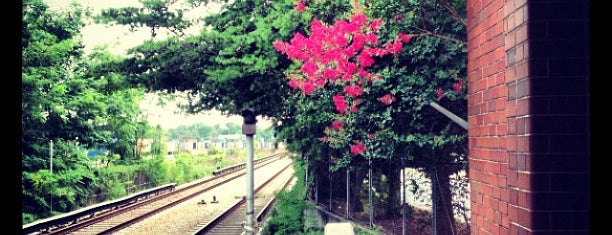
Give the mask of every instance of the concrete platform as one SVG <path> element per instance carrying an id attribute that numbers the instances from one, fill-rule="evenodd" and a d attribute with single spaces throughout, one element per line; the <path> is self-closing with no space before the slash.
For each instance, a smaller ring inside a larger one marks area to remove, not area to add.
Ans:
<path id="1" fill-rule="evenodd" d="M 348 223 L 327 223 L 325 226 L 324 230 L 324 234 L 327 235 L 355 235 L 354 230 L 352 224 Z"/>

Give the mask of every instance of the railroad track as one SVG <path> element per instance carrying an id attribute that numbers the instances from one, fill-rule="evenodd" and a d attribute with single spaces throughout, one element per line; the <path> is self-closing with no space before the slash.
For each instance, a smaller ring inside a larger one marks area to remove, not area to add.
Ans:
<path id="1" fill-rule="evenodd" d="M 205 234 L 210 235 L 240 235 L 244 230 L 244 221 L 246 220 L 247 200 L 244 197 L 237 201 L 227 210 L 223 212 L 197 230 L 192 233 L 194 235 L 201 235 Z M 289 184 L 295 180 L 293 169 L 289 168 L 292 165 L 288 165 L 277 173 L 269 180 L 264 183 L 254 190 L 255 197 L 254 200 L 254 211 L 256 215 L 255 221 L 261 221 L 265 216 L 268 210 L 273 204 L 275 200 L 274 194 L 277 192 L 279 188 L 282 190 L 286 189 Z M 257 225 L 254 226 L 257 230 Z"/>
<path id="2" fill-rule="evenodd" d="M 215 176 L 196 182 L 178 187 L 170 192 L 155 196 L 140 200 L 123 200 L 127 203 L 104 207 L 104 208 L 97 211 L 94 207 L 90 212 L 78 214 L 80 217 L 73 216 L 63 217 L 47 220 L 42 223 L 35 223 L 24 226 L 24 234 L 104 234 L 112 234 L 171 208 L 186 202 L 215 188 L 245 175 L 244 167 L 236 165 L 234 171 L 227 170 L 219 171 Z M 270 158 L 270 161 L 260 161 L 255 166 L 256 171 L 260 168 L 265 167 L 270 164 L 287 156 L 287 153 L 282 153 Z"/>

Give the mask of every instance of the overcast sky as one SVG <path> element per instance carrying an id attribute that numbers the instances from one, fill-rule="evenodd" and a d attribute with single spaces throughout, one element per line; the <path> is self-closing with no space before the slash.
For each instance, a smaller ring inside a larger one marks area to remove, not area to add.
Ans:
<path id="1" fill-rule="evenodd" d="M 157 106 L 157 98 L 150 93 L 141 104 L 142 114 L 146 114 L 151 125 L 160 125 L 165 129 L 173 128 L 183 125 L 189 125 L 197 123 L 202 123 L 212 126 L 216 124 L 226 125 L 227 121 L 242 125 L 242 116 L 234 116 L 228 117 L 217 111 L 212 111 L 196 115 L 188 115 L 177 108 L 175 103 L 171 103 L 163 107 Z M 86 53 L 96 46 L 107 45 L 109 52 L 119 55 L 125 55 L 126 50 L 140 44 L 151 37 L 149 28 L 144 28 L 130 33 L 129 26 L 111 26 L 98 24 L 95 24 L 84 27 L 81 32 Z M 93 10 L 94 14 L 105 8 L 115 7 L 142 6 L 138 0 L 79 0 L 78 2 L 84 7 L 89 7 Z M 184 15 L 190 19 L 203 16 L 211 12 L 218 12 L 222 6 L 218 4 L 211 3 L 206 6 L 202 6 Z M 72 0 L 46 0 L 46 2 L 52 10 L 68 9 Z M 271 123 L 258 117 L 258 126 L 264 128 L 270 127 Z M 190 34 L 194 34 L 200 31 L 196 28 L 192 28 L 185 33 Z M 163 39 L 166 35 L 160 32 L 155 39 Z"/>

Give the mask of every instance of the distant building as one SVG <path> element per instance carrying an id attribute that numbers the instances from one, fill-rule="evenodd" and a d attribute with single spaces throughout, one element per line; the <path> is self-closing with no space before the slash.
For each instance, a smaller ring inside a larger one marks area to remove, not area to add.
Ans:
<path id="1" fill-rule="evenodd" d="M 153 141 L 153 139 L 149 139 L 145 138 L 146 139 L 138 139 L 137 142 L 137 147 L 136 145 L 137 150 L 139 153 L 143 153 L 150 152 Z"/>

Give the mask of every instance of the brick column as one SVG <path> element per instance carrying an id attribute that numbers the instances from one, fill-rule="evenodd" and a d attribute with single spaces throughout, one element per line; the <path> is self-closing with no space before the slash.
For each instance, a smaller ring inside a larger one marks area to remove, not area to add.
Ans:
<path id="1" fill-rule="evenodd" d="M 590 184 L 590 170 L 589 166 L 590 150 L 590 93 L 589 2 L 580 0 L 557 1 L 499 0 L 468 0 L 468 108 L 472 223 L 472 234 L 589 234 Z"/>
<path id="2" fill-rule="evenodd" d="M 505 78 L 506 59 L 505 54 L 504 19 L 506 15 L 503 0 L 468 0 L 468 125 L 470 168 L 469 172 L 471 196 L 471 234 L 508 234 L 509 225 L 508 212 L 508 196 L 507 181 L 508 153 L 506 149 L 506 135 L 508 131 L 507 110 L 507 96 L 508 90 Z"/>

